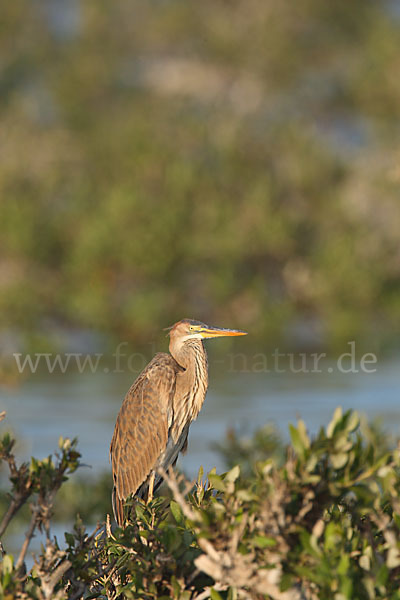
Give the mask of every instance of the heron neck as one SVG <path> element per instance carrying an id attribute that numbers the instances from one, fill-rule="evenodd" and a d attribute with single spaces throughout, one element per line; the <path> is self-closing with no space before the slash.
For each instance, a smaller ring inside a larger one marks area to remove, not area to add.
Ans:
<path id="1" fill-rule="evenodd" d="M 184 368 L 186 372 L 196 372 L 196 365 L 198 369 L 204 368 L 207 372 L 207 355 L 202 340 L 195 339 L 191 339 L 177 345 L 174 340 L 171 340 L 170 347 L 170 353 L 180 366 Z"/>
<path id="2" fill-rule="evenodd" d="M 207 355 L 202 341 L 197 339 L 191 339 L 179 345 L 170 344 L 170 352 L 179 365 L 185 369 L 184 372 L 178 374 L 176 384 L 176 390 L 175 399 L 178 406 L 174 406 L 174 410 L 181 415 L 177 429 L 181 431 L 187 421 L 191 422 L 196 418 L 203 404 L 207 390 L 208 384 L 208 366 Z M 182 402 L 183 408 L 179 409 L 178 405 Z"/>

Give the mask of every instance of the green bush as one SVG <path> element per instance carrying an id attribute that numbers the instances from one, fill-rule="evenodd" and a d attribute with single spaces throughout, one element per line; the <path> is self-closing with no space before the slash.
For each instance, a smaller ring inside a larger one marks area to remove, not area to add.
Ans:
<path id="1" fill-rule="evenodd" d="M 243 474 L 238 464 L 222 475 L 210 472 L 205 481 L 201 471 L 196 483 L 190 483 L 170 472 L 166 477 L 173 500 L 160 496 L 147 505 L 140 501 L 131 501 L 133 517 L 125 529 L 116 528 L 112 533 L 109 520 L 89 535 L 78 519 L 73 531 L 65 534 L 66 546 L 63 550 L 48 535 L 46 545 L 27 574 L 7 553 L 3 557 L 0 578 L 2 595 L 36 598 L 103 598 L 154 599 L 171 598 L 182 600 L 210 598 L 214 600 L 239 598 L 299 600 L 400 598 L 400 456 L 399 447 L 388 448 L 385 439 L 371 427 L 360 427 L 358 415 L 351 411 L 343 413 L 339 407 L 327 428 L 323 429 L 311 440 L 302 421 L 290 427 L 291 443 L 277 457 L 268 451 L 262 457 L 260 433 L 255 439 L 256 458 Z M 61 454 L 47 483 L 49 492 L 54 489 L 61 465 L 77 466 L 68 456 L 64 441 Z M 34 469 L 31 487 L 33 494 L 40 493 Z M 21 487 L 14 476 L 12 492 L 13 500 Z M 7 460 L 7 439 L 3 444 L 2 458 Z M 49 494 L 42 492 L 40 504 Z M 23 469 L 19 477 L 26 481 Z"/>

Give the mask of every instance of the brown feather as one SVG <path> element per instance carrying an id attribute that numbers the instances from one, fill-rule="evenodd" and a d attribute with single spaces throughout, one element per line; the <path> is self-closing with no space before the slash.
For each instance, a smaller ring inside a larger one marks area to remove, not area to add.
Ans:
<path id="1" fill-rule="evenodd" d="M 119 525 L 123 525 L 124 519 L 124 503 L 131 494 L 135 494 L 151 473 L 160 456 L 165 450 L 168 439 L 168 414 L 172 409 L 172 404 L 176 381 L 176 375 L 181 369 L 174 359 L 169 354 L 159 353 L 152 360 L 143 372 L 139 376 L 126 395 L 118 416 L 110 448 L 110 453 L 114 480 L 113 503 L 114 514 Z"/>

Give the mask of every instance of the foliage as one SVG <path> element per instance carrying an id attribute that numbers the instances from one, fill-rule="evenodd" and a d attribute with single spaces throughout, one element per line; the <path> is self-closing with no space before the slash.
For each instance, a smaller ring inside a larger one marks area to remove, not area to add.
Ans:
<path id="1" fill-rule="evenodd" d="M 246 438 L 233 429 L 228 429 L 225 440 L 221 443 L 215 443 L 214 447 L 222 456 L 226 465 L 230 469 L 239 464 L 242 476 L 248 476 L 253 472 L 255 464 L 259 461 L 266 460 L 266 458 L 273 458 L 275 462 L 281 463 L 285 456 L 285 447 L 274 426 L 267 425 L 253 433 L 253 438 Z"/>
<path id="2" fill-rule="evenodd" d="M 260 455 L 260 436 L 256 441 L 257 454 L 253 472 L 243 476 L 238 465 L 221 476 L 211 471 L 206 482 L 201 472 L 195 486 L 170 473 L 165 475 L 174 499 L 155 498 L 147 505 L 140 501 L 131 503 L 133 516 L 125 528 L 111 530 L 109 522 L 89 535 L 78 518 L 74 531 L 65 534 L 66 544 L 64 550 L 48 534 L 46 544 L 29 573 L 22 572 L 20 559 L 15 566 L 12 557 L 4 552 L 0 575 L 3 597 L 75 599 L 82 598 L 200 599 L 225 600 L 239 598 L 299 600 L 400 598 L 400 447 L 388 449 L 374 430 L 365 426 L 361 432 L 358 415 L 351 411 L 344 413 L 338 408 L 327 428 L 311 440 L 302 421 L 290 427 L 291 439 L 283 461 Z M 75 445 L 63 441 L 58 461 L 49 471 L 49 463 L 32 462 L 30 487 L 40 495 L 33 505 L 39 514 L 60 481 L 60 472 L 77 467 Z M 12 504 L 21 489 L 26 490 L 26 466 L 21 466 L 12 480 Z M 2 458 L 12 465 L 10 441 L 6 435 L 2 442 Z"/>
<path id="3" fill-rule="evenodd" d="M 0 35 L 2 73 L 0 104 L 2 159 L 0 163 L 1 224 L 0 259 L 0 326 L 31 334 L 32 345 L 60 327 L 95 328 L 144 343 L 149 335 L 185 315 L 253 330 L 258 339 L 274 341 L 295 331 L 300 316 L 330 341 L 348 339 L 368 328 L 373 334 L 399 321 L 399 257 L 398 149 L 392 139 L 399 118 L 400 88 L 398 84 L 399 20 L 392 3 L 360 0 L 278 2 L 271 0 L 128 2 L 121 0 L 74 2 L 15 0 L 4 5 Z"/>
<path id="4" fill-rule="evenodd" d="M 22 507 L 28 503 L 31 515 L 28 529 L 15 565 L 16 580 L 10 580 L 10 573 L 14 570 L 13 558 L 6 554 L 1 541 L 0 548 L 3 555 L 3 580 L 0 586 L 0 592 L 11 594 L 17 586 L 18 577 L 24 578 L 24 562 L 29 545 L 37 529 L 45 532 L 47 544 L 51 548 L 50 531 L 50 524 L 53 513 L 54 502 L 56 494 L 63 483 L 79 466 L 80 453 L 76 450 L 77 440 L 59 439 L 59 452 L 42 460 L 38 460 L 32 457 L 30 464 L 26 463 L 17 466 L 13 451 L 14 441 L 7 432 L 0 441 L 0 463 L 4 462 L 8 465 L 11 488 L 9 495 L 9 505 L 0 523 L 0 538 L 2 538 L 10 523 Z M 1 412 L 0 420 L 4 419 L 5 413 Z"/>

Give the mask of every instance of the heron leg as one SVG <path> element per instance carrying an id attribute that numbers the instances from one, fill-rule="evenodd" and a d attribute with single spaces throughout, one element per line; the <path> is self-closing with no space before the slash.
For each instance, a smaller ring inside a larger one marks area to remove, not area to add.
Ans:
<path id="1" fill-rule="evenodd" d="M 152 472 L 149 479 L 148 491 L 147 498 L 147 503 L 150 503 L 153 498 L 154 485 L 155 479 L 155 474 L 156 473 Z"/>

